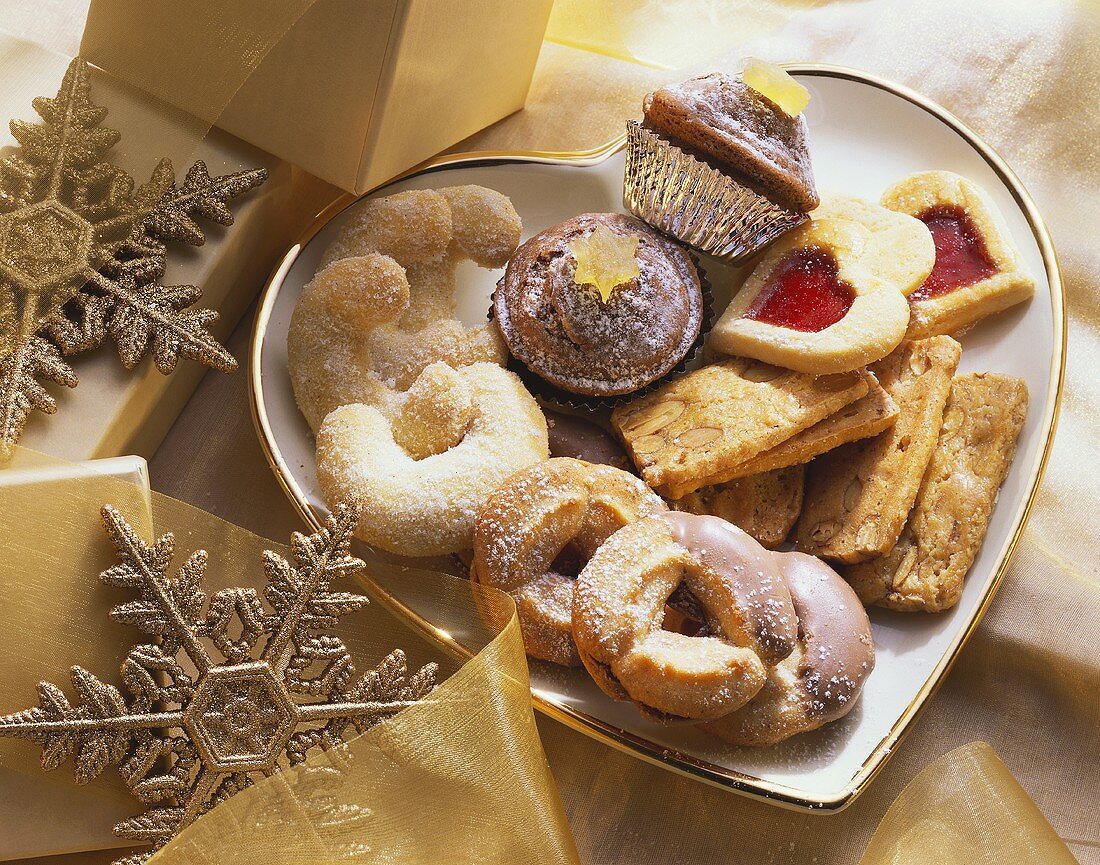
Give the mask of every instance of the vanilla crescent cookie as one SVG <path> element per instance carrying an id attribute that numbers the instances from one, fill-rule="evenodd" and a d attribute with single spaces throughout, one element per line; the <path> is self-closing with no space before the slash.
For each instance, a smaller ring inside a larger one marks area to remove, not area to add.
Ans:
<path id="1" fill-rule="evenodd" d="M 477 363 L 455 369 L 438 362 L 425 368 L 391 416 L 368 404 L 346 404 L 328 413 L 317 432 L 317 477 L 326 501 L 357 500 L 361 511 L 356 535 L 369 544 L 399 555 L 423 557 L 471 549 L 475 517 L 481 504 L 511 473 L 548 458 L 547 427 L 541 410 L 513 373 L 491 363 Z"/>
<path id="2" fill-rule="evenodd" d="M 414 190 L 364 202 L 325 252 L 320 268 L 297 301 L 288 335 L 288 362 L 296 400 L 314 432 L 330 410 L 348 403 L 370 404 L 389 417 L 401 407 L 401 395 L 429 364 L 439 360 L 456 367 L 484 361 L 503 365 L 508 355 L 496 329 L 487 324 L 468 328 L 456 319 L 455 267 L 467 258 L 486 268 L 502 267 L 518 244 L 522 224 L 508 198 L 497 192 L 475 185 L 437 190 Z"/>
<path id="3" fill-rule="evenodd" d="M 712 330 L 709 346 L 722 353 L 749 357 L 801 372 L 817 375 L 855 370 L 889 354 L 904 338 L 910 311 L 900 285 L 882 278 L 895 269 L 889 260 L 890 253 L 876 241 L 874 233 L 851 219 L 816 219 L 784 235 L 768 249 Z"/>
<path id="4" fill-rule="evenodd" d="M 730 714 L 753 698 L 765 684 L 768 670 L 792 653 L 797 639 L 797 617 L 777 559 L 739 528 L 717 517 L 671 512 L 634 522 L 615 532 L 596 552 L 575 581 L 572 620 L 574 637 L 580 658 L 600 688 L 614 698 L 633 701 L 644 715 L 656 721 L 711 720 Z M 692 636 L 663 629 L 666 603 L 684 584 L 708 620 L 705 634 Z"/>
<path id="5" fill-rule="evenodd" d="M 703 725 L 704 729 L 736 745 L 767 746 L 842 718 L 852 709 L 875 662 L 870 622 L 861 602 L 849 585 L 832 569 L 815 557 L 794 552 L 777 554 L 798 620 L 798 640 L 794 651 L 769 671 L 766 684 L 748 704 L 731 714 Z"/>
<path id="6" fill-rule="evenodd" d="M 525 649 L 530 656 L 572 667 L 581 664 L 572 636 L 572 602 L 575 577 L 609 535 L 630 522 L 668 510 L 664 502 L 639 479 L 623 470 L 570 458 L 554 458 L 522 470 L 508 478 L 481 506 L 475 526 L 472 579 L 509 593 L 515 601 Z"/>
<path id="7" fill-rule="evenodd" d="M 936 335 L 955 334 L 982 318 L 1030 298 L 1035 290 L 1034 280 L 1026 271 L 1002 215 L 987 194 L 973 182 L 947 171 L 930 171 L 912 174 L 883 192 L 881 203 L 887 208 L 914 216 L 927 226 L 934 241 L 936 254 L 934 267 L 925 282 L 908 297 L 911 311 L 908 338 L 915 339 Z"/>

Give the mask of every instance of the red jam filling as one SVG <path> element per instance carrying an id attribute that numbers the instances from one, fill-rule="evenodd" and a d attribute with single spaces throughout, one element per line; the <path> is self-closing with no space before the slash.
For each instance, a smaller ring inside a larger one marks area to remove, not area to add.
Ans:
<path id="1" fill-rule="evenodd" d="M 918 215 L 919 219 L 926 224 L 932 236 L 936 252 L 935 264 L 931 273 L 922 285 L 909 296 L 911 300 L 916 300 L 942 296 L 962 287 L 975 284 L 997 273 L 997 268 L 989 254 L 982 236 L 967 213 L 960 207 L 945 205 L 931 208 Z"/>
<path id="2" fill-rule="evenodd" d="M 745 314 L 746 318 L 805 332 L 819 332 L 841 320 L 851 308 L 855 295 L 850 285 L 838 279 L 838 266 L 835 256 L 825 249 L 814 246 L 797 250 L 784 259 L 773 271 L 768 280 Z"/>

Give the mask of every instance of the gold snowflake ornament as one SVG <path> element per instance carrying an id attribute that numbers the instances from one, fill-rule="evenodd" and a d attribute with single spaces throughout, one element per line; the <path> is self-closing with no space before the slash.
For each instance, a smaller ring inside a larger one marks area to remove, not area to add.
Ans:
<path id="1" fill-rule="evenodd" d="M 148 182 L 137 187 L 130 176 L 106 160 L 120 133 L 101 125 L 108 111 L 91 103 L 87 65 L 77 57 L 69 66 L 57 96 L 32 100 L 43 124 L 13 120 L 9 126 L 20 148 L 16 154 L 0 161 L 0 461 L 9 458 L 32 409 L 52 414 L 58 406 L 41 381 L 76 387 L 77 377 L 63 356 L 96 348 L 110 335 L 115 340 L 123 365 L 132 369 L 152 347 L 153 360 L 162 373 L 170 373 L 181 355 L 230 372 L 237 362 L 209 333 L 207 326 L 218 317 L 215 311 L 190 308 L 202 295 L 195 286 L 163 286 L 159 282 L 167 267 L 167 241 L 200 245 L 206 240 L 195 216 L 228 225 L 234 221 L 226 202 L 264 182 L 267 173 L 261 169 L 212 178 L 203 163 L 197 161 L 177 188 L 170 160 L 160 160 Z"/>
<path id="2" fill-rule="evenodd" d="M 271 550 L 264 553 L 266 606 L 254 588 L 221 589 L 208 601 L 203 586 L 208 554 L 196 550 L 171 577 L 174 541 L 170 532 L 148 547 L 114 508 L 104 507 L 103 521 L 121 562 L 99 575 L 104 583 L 138 590 L 138 599 L 112 609 L 111 617 L 151 635 L 154 641 L 132 648 L 120 672 L 129 697 L 77 665 L 70 672 L 79 701 L 73 705 L 58 686 L 39 683 L 39 706 L 0 718 L 0 736 L 27 738 L 42 747 L 42 768 L 50 770 L 73 757 L 77 783 L 86 783 L 115 763 L 134 796 L 151 809 L 114 827 L 118 836 L 153 846 L 120 860 L 115 865 L 138 865 L 197 818 L 259 777 L 305 761 L 309 749 L 335 747 L 350 730 L 360 732 L 424 697 L 434 687 L 437 667 L 431 663 L 409 676 L 404 652 L 395 649 L 376 667 L 360 676 L 345 643 L 331 632 L 340 617 L 369 603 L 365 597 L 331 589 L 331 581 L 356 573 L 365 563 L 349 554 L 357 507 L 338 506 L 324 529 L 308 537 L 295 532 L 292 540 L 293 564 Z"/>

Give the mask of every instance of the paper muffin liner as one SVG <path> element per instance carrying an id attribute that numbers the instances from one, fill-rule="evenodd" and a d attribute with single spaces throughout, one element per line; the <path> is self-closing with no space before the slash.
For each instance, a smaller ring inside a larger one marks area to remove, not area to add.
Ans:
<path id="1" fill-rule="evenodd" d="M 652 226 L 693 248 L 731 263 L 740 262 L 777 237 L 806 221 L 807 214 L 783 209 L 730 176 L 701 161 L 635 121 L 628 121 L 626 163 L 624 178 L 624 207 Z"/>
<path id="2" fill-rule="evenodd" d="M 514 372 L 532 395 L 552 408 L 558 407 L 595 412 L 611 409 L 618 405 L 635 399 L 684 374 L 690 364 L 699 354 L 714 321 L 714 304 L 711 284 L 697 256 L 688 250 L 699 277 L 702 300 L 702 311 L 699 334 L 681 360 L 665 374 L 637 390 L 614 396 L 587 396 L 562 389 L 543 378 L 510 353 L 507 369 Z M 488 314 L 489 321 L 495 321 L 494 304 L 491 302 Z"/>

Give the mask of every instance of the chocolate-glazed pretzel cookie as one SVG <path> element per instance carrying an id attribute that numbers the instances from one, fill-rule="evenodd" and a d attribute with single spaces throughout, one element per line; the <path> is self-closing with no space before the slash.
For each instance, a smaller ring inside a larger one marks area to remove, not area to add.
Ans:
<path id="1" fill-rule="evenodd" d="M 798 640 L 794 652 L 770 670 L 766 684 L 746 706 L 716 721 L 704 725 L 704 729 L 736 745 L 768 746 L 839 719 L 850 711 L 874 665 L 874 652 L 869 620 L 857 595 L 835 571 L 815 557 L 794 552 L 774 555 L 782 569 L 798 620 Z"/>
<path id="2" fill-rule="evenodd" d="M 797 618 L 776 557 L 738 528 L 717 517 L 671 512 L 630 524 L 610 537 L 590 560 L 576 581 L 573 603 L 573 634 L 582 661 L 600 687 L 612 697 L 632 700 L 648 718 L 663 721 L 682 719 L 709 720 L 725 716 L 748 702 L 764 685 L 768 669 L 792 653 L 797 637 Z M 702 636 L 691 636 L 664 630 L 665 604 L 683 583 L 708 620 Z"/>

